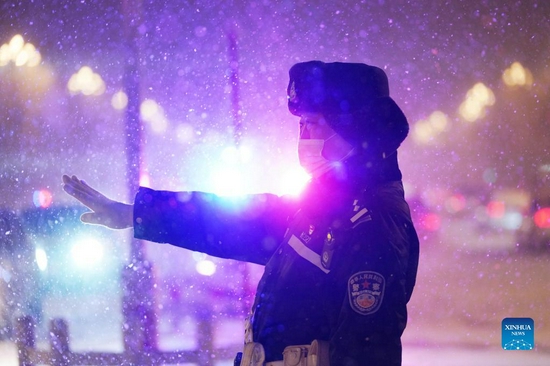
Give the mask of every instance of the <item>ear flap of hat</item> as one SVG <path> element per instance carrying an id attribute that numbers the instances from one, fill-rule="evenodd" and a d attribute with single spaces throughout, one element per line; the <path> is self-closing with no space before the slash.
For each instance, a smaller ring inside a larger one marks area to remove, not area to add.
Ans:
<path id="1" fill-rule="evenodd" d="M 354 146 L 358 147 L 365 153 L 371 156 L 377 156 L 381 157 L 389 155 L 396 151 L 408 134 L 409 128 L 408 122 L 403 112 L 391 97 L 380 97 L 371 101 L 362 109 L 351 114 L 343 114 L 329 115 L 325 116 L 329 124 L 337 133 Z"/>
<path id="2" fill-rule="evenodd" d="M 406 117 L 402 111 L 392 98 L 388 97 L 384 97 L 373 100 L 366 109 L 365 120 L 360 126 L 360 134 L 366 144 L 362 144 L 362 148 L 387 156 L 395 152 L 407 136 L 409 131 L 409 125 Z"/>

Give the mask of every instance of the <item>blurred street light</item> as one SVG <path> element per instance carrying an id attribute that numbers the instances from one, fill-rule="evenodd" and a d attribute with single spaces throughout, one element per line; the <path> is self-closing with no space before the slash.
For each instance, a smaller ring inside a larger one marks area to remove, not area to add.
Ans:
<path id="1" fill-rule="evenodd" d="M 530 71 L 526 68 L 519 62 L 514 62 L 511 66 L 504 71 L 502 78 L 505 84 L 510 87 L 516 86 L 520 86 L 528 88 L 532 87 L 533 81 L 533 77 Z"/>
<path id="2" fill-rule="evenodd" d="M 168 122 L 166 118 L 164 110 L 156 101 L 149 99 L 145 99 L 140 105 L 140 113 L 141 119 L 145 122 L 149 123 L 154 133 L 162 133 L 166 131 L 168 127 Z"/>
<path id="3" fill-rule="evenodd" d="M 449 122 L 448 116 L 444 113 L 440 111 L 434 111 L 427 119 L 418 121 L 414 126 L 413 134 L 412 136 L 415 141 L 420 144 L 424 144 L 428 143 L 433 142 L 435 137 L 446 130 L 448 126 Z"/>
<path id="4" fill-rule="evenodd" d="M 495 101 L 495 96 L 492 90 L 481 82 L 479 82 L 470 89 L 468 91 L 465 99 L 459 108 L 459 113 L 466 121 L 473 122 L 485 116 L 485 111 L 486 107 L 494 105 Z"/>
<path id="5" fill-rule="evenodd" d="M 76 94 L 81 93 L 88 96 L 91 95 L 102 95 L 105 91 L 105 84 L 103 80 L 99 74 L 93 72 L 91 68 L 87 66 L 82 66 L 78 72 L 72 75 L 68 82 L 67 86 L 71 94 Z"/>
<path id="6" fill-rule="evenodd" d="M 114 94 L 111 99 L 111 105 L 114 109 L 119 110 L 124 110 L 126 107 L 128 103 L 128 97 L 125 92 L 121 90 Z"/>
<path id="7" fill-rule="evenodd" d="M 41 60 L 41 55 L 32 43 L 26 43 L 21 35 L 18 34 L 13 36 L 9 43 L 2 44 L 0 47 L 0 66 L 7 66 L 11 61 L 18 67 L 26 66 L 29 67 L 34 67 L 40 64 Z"/>

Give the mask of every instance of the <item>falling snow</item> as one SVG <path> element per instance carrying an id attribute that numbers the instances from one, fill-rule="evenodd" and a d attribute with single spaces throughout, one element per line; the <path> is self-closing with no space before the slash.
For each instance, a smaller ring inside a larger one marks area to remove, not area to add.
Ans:
<path id="1" fill-rule="evenodd" d="M 532 317 L 536 323 L 535 351 L 521 351 L 536 365 L 548 364 L 550 332 L 548 269 L 550 226 L 550 185 L 550 2 L 543 0 L 511 1 L 347 1 L 313 3 L 305 1 L 174 1 L 52 0 L 48 1 L 3 1 L 0 7 L 0 293 L 0 344 L 13 338 L 13 318 L 25 313 L 38 319 L 38 339 L 47 340 L 47 323 L 51 317 L 66 317 L 76 349 L 120 351 L 122 322 L 120 275 L 131 256 L 127 234 L 83 226 L 77 219 L 83 211 L 61 189 L 61 174 L 78 174 L 113 199 L 128 201 L 134 195 L 127 159 L 139 147 L 139 183 L 159 189 L 208 191 L 226 195 L 258 192 L 295 193 L 302 183 L 296 151 L 298 120 L 287 111 L 286 91 L 289 68 L 296 62 L 311 60 L 361 62 L 382 67 L 389 75 L 391 94 L 409 118 L 410 134 L 398 153 L 406 190 L 423 246 L 417 288 L 410 305 L 410 322 L 403 339 L 405 365 L 437 365 L 424 360 L 455 358 L 463 364 L 475 364 L 474 350 L 488 350 L 477 358 L 504 365 L 519 359 L 516 352 L 501 350 L 499 325 L 504 317 Z M 261 269 L 162 246 L 147 245 L 147 255 L 155 270 L 154 299 L 158 314 L 160 346 L 171 349 L 194 347 L 198 311 L 208 303 L 217 318 L 219 342 L 240 348 L 240 318 L 245 314 Z M 138 94 L 141 142 L 126 143 L 126 113 Z M 128 91 L 129 74 L 140 88 Z M 93 334 L 104 330 L 103 340 Z"/>

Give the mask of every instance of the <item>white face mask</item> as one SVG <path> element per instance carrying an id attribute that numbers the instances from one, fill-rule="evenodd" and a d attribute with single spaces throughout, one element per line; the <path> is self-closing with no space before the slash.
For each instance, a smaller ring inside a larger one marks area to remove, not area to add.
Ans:
<path id="1" fill-rule="evenodd" d="M 320 139 L 300 139 L 298 145 L 298 153 L 301 166 L 310 174 L 315 178 L 318 177 L 332 169 L 338 165 L 340 161 L 331 161 L 325 158 L 322 154 L 324 146 L 326 140 Z M 328 141 L 332 136 L 327 139 Z"/>

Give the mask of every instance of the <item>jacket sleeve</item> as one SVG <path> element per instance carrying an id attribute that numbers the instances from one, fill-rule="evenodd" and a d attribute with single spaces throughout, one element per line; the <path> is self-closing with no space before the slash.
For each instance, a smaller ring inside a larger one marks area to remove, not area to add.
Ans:
<path id="1" fill-rule="evenodd" d="M 344 365 L 401 365 L 401 343 L 400 338 L 406 324 L 407 314 L 406 305 L 410 294 L 409 283 L 415 280 L 407 278 L 411 272 L 417 273 L 415 267 L 413 272 L 408 266 L 415 261 L 409 261 L 409 254 L 418 242 L 413 228 L 407 228 L 407 218 L 390 215 L 383 217 L 374 213 L 371 219 L 360 224 L 349 232 L 342 249 L 334 259 L 332 274 L 336 297 L 332 300 L 336 309 L 330 340 L 331 352 L 331 364 Z"/>
<path id="2" fill-rule="evenodd" d="M 265 264 L 283 238 L 290 207 L 289 200 L 270 194 L 259 194 L 236 198 L 220 197 L 213 194 L 197 192 L 181 192 L 159 191 L 141 187 L 136 196 L 134 203 L 134 236 L 139 239 L 170 244 L 218 257 L 246 261 L 259 264 Z"/>

